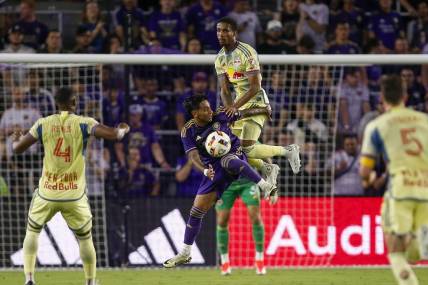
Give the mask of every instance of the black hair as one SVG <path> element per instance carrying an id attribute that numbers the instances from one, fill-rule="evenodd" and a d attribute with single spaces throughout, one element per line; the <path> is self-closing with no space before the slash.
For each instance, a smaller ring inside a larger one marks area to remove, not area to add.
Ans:
<path id="1" fill-rule="evenodd" d="M 208 99 L 207 98 L 205 95 L 192 95 L 184 100 L 183 105 L 184 108 L 189 115 L 192 115 L 192 111 L 199 109 L 200 105 L 201 102 Z"/>
<path id="2" fill-rule="evenodd" d="M 62 87 L 56 92 L 55 99 L 56 104 L 61 105 L 66 105 L 70 103 L 70 101 L 73 96 L 73 92 L 71 88 L 66 87 Z"/>
<path id="3" fill-rule="evenodd" d="M 217 23 L 222 23 L 229 24 L 231 27 L 232 31 L 236 32 L 238 28 L 237 22 L 233 19 L 231 17 L 227 17 L 227 16 L 222 18 L 216 23 L 219 24 Z"/>
<path id="4" fill-rule="evenodd" d="M 348 132 L 343 135 L 343 140 L 350 139 L 357 139 L 358 137 L 356 133 L 350 132 Z"/>
<path id="5" fill-rule="evenodd" d="M 306 34 L 302 36 L 298 42 L 298 46 L 304 47 L 305 48 L 310 51 L 314 51 L 313 50 L 315 47 L 315 43 L 311 36 L 310 36 Z"/>
<path id="6" fill-rule="evenodd" d="M 399 76 L 394 74 L 395 75 L 386 75 L 382 76 L 380 84 L 382 93 L 384 98 L 386 102 L 392 105 L 397 105 L 402 101 L 404 96 L 403 91 L 402 81 L 400 77 Z"/>

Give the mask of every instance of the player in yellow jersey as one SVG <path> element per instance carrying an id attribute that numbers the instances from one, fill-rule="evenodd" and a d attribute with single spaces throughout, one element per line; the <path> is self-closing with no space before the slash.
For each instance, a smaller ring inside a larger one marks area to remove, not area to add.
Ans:
<path id="1" fill-rule="evenodd" d="M 428 122 L 427 114 L 415 111 L 404 106 L 404 96 L 401 77 L 395 76 L 384 76 L 381 80 L 381 92 L 386 112 L 368 124 L 365 130 L 364 135 L 360 165 L 360 174 L 364 183 L 369 180 L 374 166 L 376 156 L 382 155 L 387 163 L 389 178 L 389 185 L 384 197 L 382 208 L 382 225 L 388 250 L 388 257 L 394 275 L 399 285 L 412 285 L 419 284 L 416 276 L 410 266 L 408 261 L 415 261 L 421 257 L 425 260 L 428 256 Z"/>
<path id="2" fill-rule="evenodd" d="M 235 21 L 228 16 L 219 20 L 217 24 L 217 35 L 219 42 L 222 47 L 217 56 L 215 62 L 215 67 L 221 89 L 221 97 L 226 109 L 226 113 L 230 116 L 238 110 L 243 110 L 258 107 L 264 107 L 269 106 L 269 101 L 265 91 L 261 86 L 261 79 L 260 67 L 257 53 L 251 46 L 236 39 L 237 33 L 237 25 Z M 232 130 L 234 134 L 240 138 L 242 147 L 248 158 L 251 165 L 262 171 L 262 175 L 268 172 L 276 185 L 276 178 L 280 168 L 276 165 L 264 163 L 261 159 L 265 159 L 277 156 L 287 156 L 294 173 L 298 173 L 300 168 L 299 146 L 294 144 L 284 147 L 261 144 L 257 144 L 262 131 L 263 126 L 267 118 L 265 115 L 258 115 L 239 120 L 232 125 Z M 232 95 L 229 87 L 231 84 L 235 92 L 235 100 L 232 100 Z"/>
<path id="3" fill-rule="evenodd" d="M 44 226 L 56 213 L 60 212 L 70 228 L 74 233 L 79 242 L 80 252 L 87 285 L 95 285 L 96 269 L 96 255 L 91 235 L 92 225 L 92 216 L 86 195 L 85 162 L 85 153 L 89 136 L 111 140 L 121 139 L 129 130 L 129 126 L 123 122 L 116 128 L 111 128 L 100 124 L 93 118 L 79 116 L 74 114 L 76 107 L 76 97 L 70 88 L 60 88 L 55 96 L 55 102 L 61 112 L 38 120 L 24 137 L 21 133 L 15 133 L 13 147 L 14 153 L 22 153 L 39 140 L 43 145 L 44 149 L 43 170 L 39 183 L 38 189 L 35 190 L 29 211 L 27 228 L 23 246 L 24 254 L 24 271 L 26 279 L 26 285 L 35 285 L 34 274 L 39 234 Z"/>

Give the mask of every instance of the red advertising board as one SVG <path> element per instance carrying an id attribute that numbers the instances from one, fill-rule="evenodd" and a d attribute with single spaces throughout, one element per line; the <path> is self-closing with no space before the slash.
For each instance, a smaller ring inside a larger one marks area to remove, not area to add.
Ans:
<path id="1" fill-rule="evenodd" d="M 265 259 L 268 266 L 316 266 L 339 265 L 387 265 L 382 231 L 380 225 L 380 198 L 281 198 L 275 206 L 270 206 L 263 200 L 262 213 L 265 229 Z M 252 239 L 252 230 L 245 205 L 240 200 L 234 207 L 230 224 L 230 254 L 232 266 L 252 266 L 254 261 L 254 247 Z"/>

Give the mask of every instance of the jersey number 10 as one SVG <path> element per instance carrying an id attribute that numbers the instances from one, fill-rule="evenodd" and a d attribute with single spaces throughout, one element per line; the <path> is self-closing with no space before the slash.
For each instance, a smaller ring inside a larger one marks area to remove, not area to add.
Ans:
<path id="1" fill-rule="evenodd" d="M 66 147 L 64 151 L 61 150 L 63 143 L 63 138 L 58 138 L 54 151 L 54 154 L 55 156 L 64 158 L 65 162 L 70 162 L 71 160 L 71 148 L 70 146 Z"/>

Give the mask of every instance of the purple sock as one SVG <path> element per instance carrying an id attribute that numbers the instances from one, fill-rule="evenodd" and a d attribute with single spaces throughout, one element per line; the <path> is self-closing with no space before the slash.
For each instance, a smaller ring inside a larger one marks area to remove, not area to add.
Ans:
<path id="1" fill-rule="evenodd" d="M 203 216 L 205 215 L 205 212 L 197 207 L 193 206 L 190 212 L 190 215 L 187 223 L 186 226 L 184 238 L 184 243 L 188 245 L 192 245 L 194 242 L 200 230 Z"/>
<path id="2" fill-rule="evenodd" d="M 221 159 L 221 163 L 222 167 L 228 171 L 230 173 L 234 175 L 241 175 L 246 178 L 255 183 L 257 183 L 261 180 L 261 176 L 245 161 L 238 158 L 237 156 L 233 155 L 227 155 Z"/>

